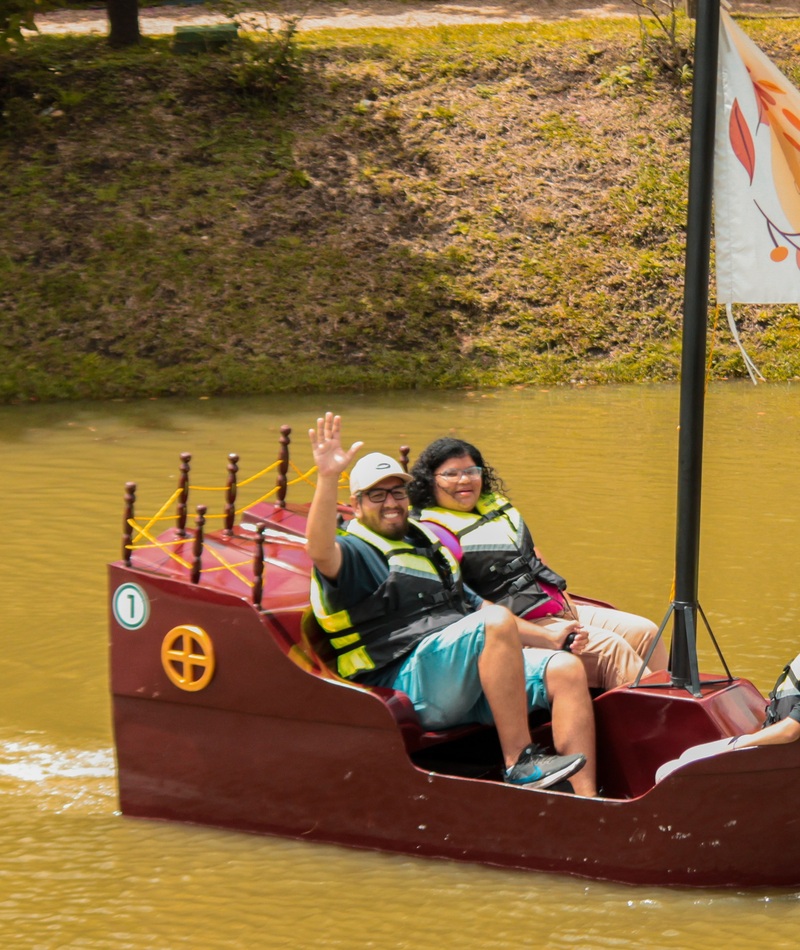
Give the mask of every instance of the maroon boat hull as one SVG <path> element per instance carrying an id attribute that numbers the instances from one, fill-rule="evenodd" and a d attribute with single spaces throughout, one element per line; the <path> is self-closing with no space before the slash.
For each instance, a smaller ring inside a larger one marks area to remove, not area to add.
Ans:
<path id="1" fill-rule="evenodd" d="M 705 685 L 700 700 L 651 677 L 650 688 L 612 690 L 595 700 L 601 782 L 610 798 L 591 800 L 555 792 L 521 790 L 475 774 L 444 774 L 435 764 L 438 751 L 484 743 L 479 759 L 492 754 L 493 730 L 425 747 L 386 696 L 310 672 L 295 644 L 299 639 L 298 583 L 291 574 L 271 587 L 269 610 L 257 609 L 242 596 L 119 564 L 110 566 L 111 591 L 134 582 L 149 600 L 149 619 L 136 630 L 125 629 L 111 612 L 111 671 L 121 810 L 127 815 L 175 820 L 351 846 L 641 884 L 712 886 L 795 886 L 800 884 L 800 820 L 792 794 L 776 795 L 770 789 L 788 788 L 800 765 L 800 745 L 748 750 L 693 763 L 654 787 L 654 769 L 690 745 L 753 728 L 763 715 L 764 698 L 747 680 Z M 194 692 L 179 688 L 167 675 L 162 648 L 169 631 L 188 626 L 205 631 L 213 644 L 215 667 L 209 684 Z"/>

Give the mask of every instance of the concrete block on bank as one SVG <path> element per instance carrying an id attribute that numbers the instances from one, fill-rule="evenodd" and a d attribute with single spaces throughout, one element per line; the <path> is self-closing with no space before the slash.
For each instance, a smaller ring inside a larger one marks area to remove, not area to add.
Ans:
<path id="1" fill-rule="evenodd" d="M 230 44 L 238 35 L 238 27 L 234 24 L 221 24 L 217 25 L 197 26 L 174 26 L 174 35 L 173 48 L 176 53 L 190 53 L 209 52 L 218 50 Z"/>

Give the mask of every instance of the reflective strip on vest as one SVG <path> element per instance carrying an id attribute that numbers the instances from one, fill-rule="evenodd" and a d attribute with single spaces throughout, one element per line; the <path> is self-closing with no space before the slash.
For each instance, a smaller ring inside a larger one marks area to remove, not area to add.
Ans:
<path id="1" fill-rule="evenodd" d="M 375 664 L 369 655 L 365 647 L 359 645 L 359 647 L 342 655 L 337 658 L 337 670 L 340 676 L 348 679 L 360 672 L 375 669 Z"/>
<path id="2" fill-rule="evenodd" d="M 387 562 L 389 576 L 375 594 L 388 585 L 390 578 L 402 574 L 409 578 L 408 584 L 403 584 L 397 614 L 406 624 L 389 633 L 396 638 L 402 638 L 404 631 L 413 629 L 416 617 L 426 614 L 435 617 L 437 611 L 445 617 L 442 627 L 466 614 L 452 606 L 452 596 L 460 592 L 458 563 L 425 526 L 413 525 L 429 545 L 431 555 L 443 558 L 442 570 L 449 571 L 449 588 L 433 561 L 407 541 L 384 538 L 355 520 L 348 523 L 346 531 L 378 550 Z M 367 628 L 389 626 L 386 616 L 377 610 L 381 598 L 373 601 L 374 595 L 349 610 L 331 611 L 322 585 L 314 571 L 311 586 L 311 605 L 319 624 L 326 633 L 337 656 L 337 670 L 342 677 L 349 678 L 361 671 L 375 669 L 377 665 L 370 650 L 387 646 L 382 643 L 368 645 L 364 643 L 353 616 L 362 608 L 370 615 L 370 603 L 375 603 L 377 609 L 364 623 Z"/>
<path id="3" fill-rule="evenodd" d="M 482 597 L 507 607 L 520 617 L 547 602 L 551 597 L 540 584 L 544 583 L 563 590 L 567 583 L 538 559 L 532 538 L 519 512 L 503 496 L 489 493 L 480 497 L 475 510 L 466 512 L 436 507 L 423 510 L 419 518 L 440 525 L 450 531 L 460 542 L 463 555 L 461 566 L 465 582 Z"/>
<path id="4" fill-rule="evenodd" d="M 479 551 L 493 550 L 510 551 L 519 551 L 525 548 L 525 528 L 520 514 L 506 499 L 496 495 L 491 494 L 480 497 L 475 511 L 465 512 L 441 508 L 424 509 L 420 516 L 421 520 L 434 522 L 451 531 L 458 539 L 464 551 L 472 550 Z M 496 515 L 490 520 L 482 520 L 485 515 Z M 473 536 L 477 530 L 477 536 Z"/>

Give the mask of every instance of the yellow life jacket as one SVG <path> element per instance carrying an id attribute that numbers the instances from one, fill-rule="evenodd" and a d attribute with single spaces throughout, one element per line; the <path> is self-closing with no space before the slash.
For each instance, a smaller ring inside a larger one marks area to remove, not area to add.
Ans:
<path id="1" fill-rule="evenodd" d="M 522 616 L 546 602 L 551 595 L 541 587 L 542 582 L 564 591 L 567 582 L 537 558 L 533 539 L 519 511 L 504 497 L 495 493 L 486 493 L 479 498 L 475 511 L 465 512 L 437 507 L 426 508 L 419 515 L 419 521 L 438 524 L 450 531 L 459 541 L 463 553 L 461 568 L 464 582 L 483 598 L 508 607 L 518 616 Z"/>
<path id="2" fill-rule="evenodd" d="M 370 545 L 379 552 L 387 563 L 388 576 L 374 593 L 344 611 L 334 609 L 316 571 L 312 573 L 311 605 L 318 622 L 328 636 L 336 656 L 338 674 L 346 678 L 353 678 L 363 671 L 379 669 L 408 652 L 423 638 L 459 620 L 469 612 L 463 593 L 458 562 L 430 530 L 409 521 L 409 540 L 394 540 L 383 537 L 354 519 L 347 524 L 346 533 Z M 345 536 L 340 542 L 348 543 Z"/>

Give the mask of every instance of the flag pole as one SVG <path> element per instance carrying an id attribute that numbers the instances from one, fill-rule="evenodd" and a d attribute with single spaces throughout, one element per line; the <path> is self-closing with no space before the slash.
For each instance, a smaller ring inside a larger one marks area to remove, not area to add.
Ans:
<path id="1" fill-rule="evenodd" d="M 675 615 L 669 669 L 673 685 L 686 688 L 694 695 L 700 695 L 696 642 L 698 611 L 698 586 L 707 328 L 709 285 L 717 73 L 720 13 L 718 0 L 697 0 L 686 249 L 681 372 L 675 594 L 671 609 Z"/>

